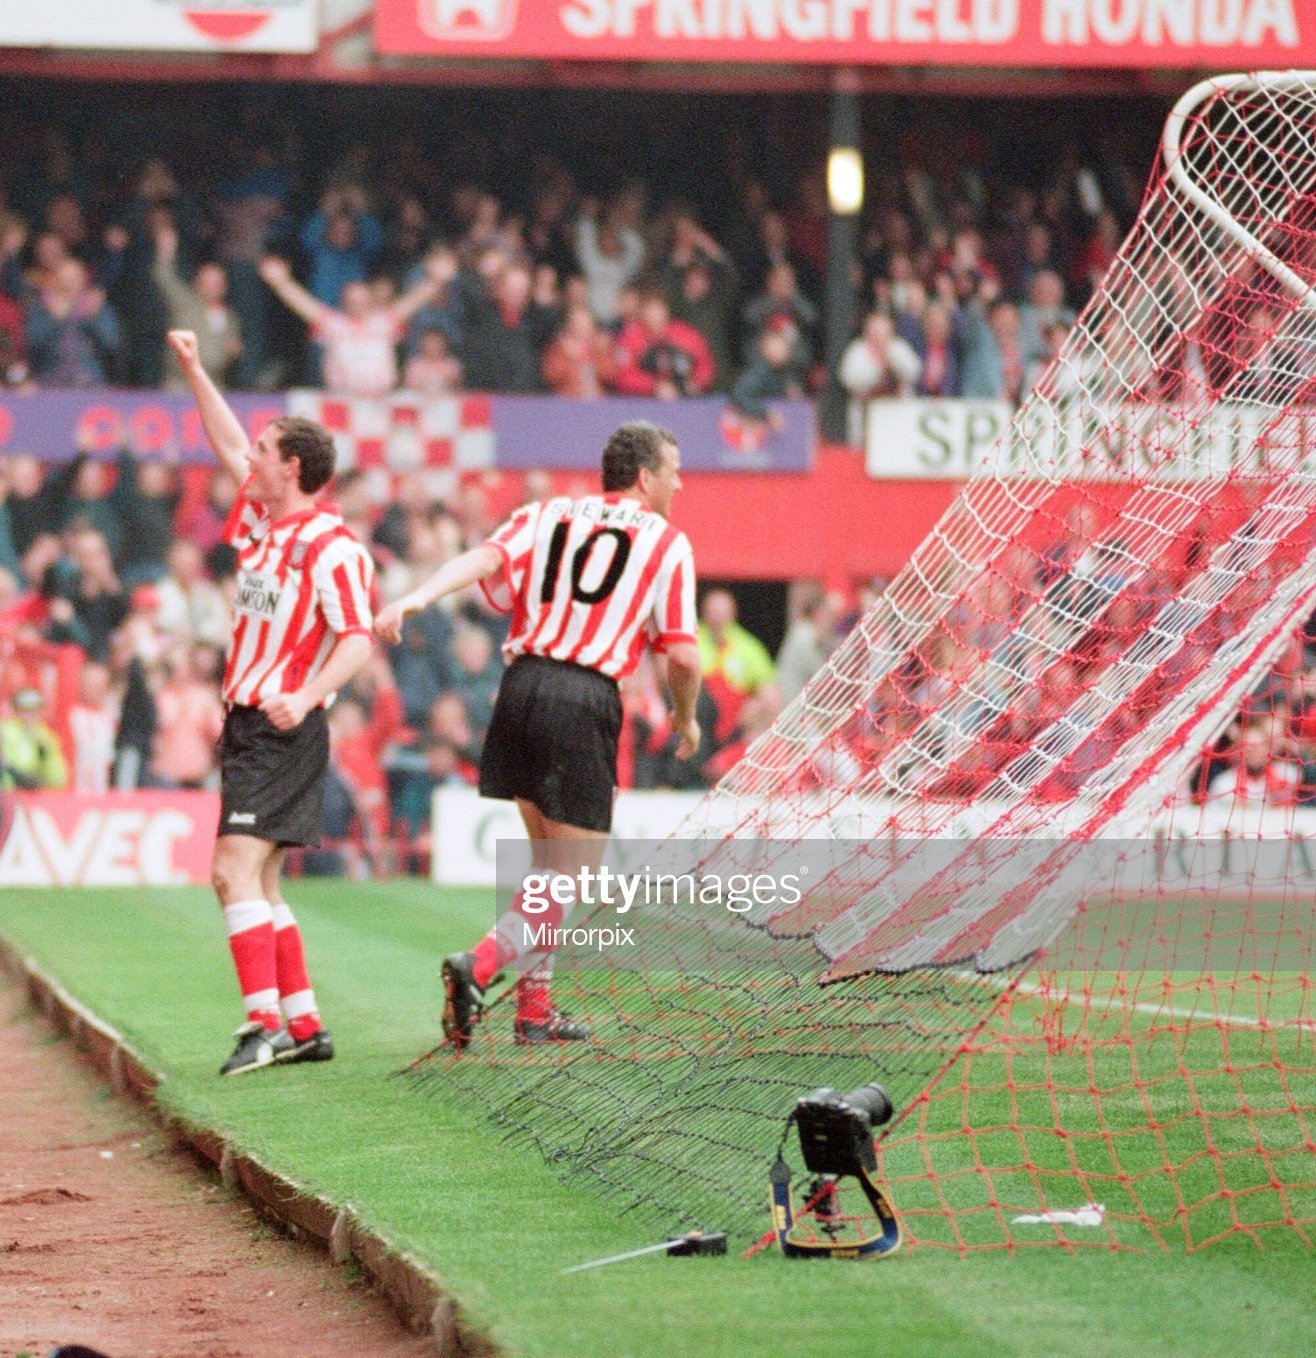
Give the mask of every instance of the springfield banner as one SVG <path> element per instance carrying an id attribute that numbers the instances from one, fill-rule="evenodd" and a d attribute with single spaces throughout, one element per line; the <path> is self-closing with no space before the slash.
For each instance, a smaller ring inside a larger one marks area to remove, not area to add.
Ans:
<path id="1" fill-rule="evenodd" d="M 276 53 L 314 53 L 319 39 L 318 0 L 61 0 L 51 5 L 29 0 L 17 0 L 0 6 L 0 46 L 90 49 L 197 51 L 242 51 Z"/>
<path id="2" fill-rule="evenodd" d="M 91 795 L 49 792 L 14 792 L 0 801 L 0 886 L 137 886 L 208 882 L 210 860 L 219 813 L 219 794 L 207 792 L 144 792 Z"/>
<path id="3" fill-rule="evenodd" d="M 376 0 L 376 44 L 381 53 L 470 57 L 709 62 L 832 62 L 852 65 L 939 63 L 1028 67 L 1199 67 L 1215 69 L 1301 66 L 1316 57 L 1316 6 L 1308 0 Z"/>
<path id="4" fill-rule="evenodd" d="M 1078 400 L 1031 404 L 1017 419 L 1014 407 L 1003 401 L 885 399 L 868 402 L 865 418 L 865 457 L 868 474 L 877 479 L 961 480 L 980 473 L 1023 478 L 1042 476 L 1104 481 L 1146 480 L 1189 481 L 1227 476 L 1310 475 L 1316 462 L 1316 407 L 1295 409 L 1285 420 L 1279 437 L 1265 437 L 1275 420 L 1269 408 L 1245 403 L 1221 402 L 1200 419 L 1175 406 L 1131 403 L 1122 407 L 1102 407 Z"/>

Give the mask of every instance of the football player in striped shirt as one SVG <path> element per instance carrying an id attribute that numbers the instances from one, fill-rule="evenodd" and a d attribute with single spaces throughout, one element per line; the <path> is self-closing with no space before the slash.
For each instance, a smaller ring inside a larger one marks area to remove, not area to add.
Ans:
<path id="1" fill-rule="evenodd" d="M 253 443 L 201 366 L 194 333 L 176 330 L 167 337 L 194 394 L 205 433 L 220 461 L 242 486 L 225 533 L 238 552 L 233 628 L 222 684 L 227 713 L 220 746 L 221 814 L 211 876 L 222 907 L 246 1016 L 221 1075 L 239 1074 L 274 1063 L 329 1060 L 333 1042 L 320 1021 L 297 923 L 281 892 L 281 870 L 288 847 L 318 843 L 328 759 L 326 702 L 367 660 L 372 652 L 370 595 L 374 563 L 338 513 L 316 499 L 333 475 L 335 446 L 325 430 L 309 420 L 275 419 Z"/>
<path id="2" fill-rule="evenodd" d="M 679 452 L 673 433 L 639 420 L 615 429 L 602 454 L 602 494 L 523 505 L 484 543 L 444 564 L 430 579 L 379 613 L 374 629 L 384 641 L 398 642 L 404 617 L 478 581 L 492 605 L 512 615 L 504 652 L 510 666 L 503 678 L 481 760 L 480 792 L 516 802 L 535 850 L 535 869 L 573 878 L 582 866 L 598 868 L 611 824 L 622 710 L 616 683 L 634 671 L 646 647 L 665 657 L 680 759 L 692 757 L 700 742 L 695 706 L 700 682 L 693 555 L 686 535 L 668 521 L 672 500 L 681 485 Z M 587 1039 L 586 1025 L 556 1012 L 550 992 L 551 955 L 535 952 L 526 923 L 557 929 L 568 912 L 566 882 L 557 882 L 548 913 L 521 913 L 522 896 L 472 951 L 454 954 L 443 961 L 444 1032 L 458 1051 L 468 1043 L 490 981 L 503 966 L 521 969 L 513 1034 L 521 1044 Z"/>

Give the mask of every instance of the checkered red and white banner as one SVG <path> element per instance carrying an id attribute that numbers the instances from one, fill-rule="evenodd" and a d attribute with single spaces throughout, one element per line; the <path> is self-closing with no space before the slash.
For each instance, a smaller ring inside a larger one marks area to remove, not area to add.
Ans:
<path id="1" fill-rule="evenodd" d="M 423 398 L 403 392 L 382 399 L 356 399 L 331 396 L 317 390 L 295 389 L 288 393 L 288 414 L 319 421 L 333 436 L 338 452 L 337 470 L 360 469 L 388 497 L 398 476 L 420 471 L 431 494 L 438 499 L 451 492 L 461 474 L 491 468 L 496 463 L 492 399 L 481 394 Z"/>

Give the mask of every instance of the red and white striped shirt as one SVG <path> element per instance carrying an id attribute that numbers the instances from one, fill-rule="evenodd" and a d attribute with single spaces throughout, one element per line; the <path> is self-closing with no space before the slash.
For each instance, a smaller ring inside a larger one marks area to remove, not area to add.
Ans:
<path id="1" fill-rule="evenodd" d="M 299 689 L 319 672 L 339 637 L 355 633 L 370 635 L 372 622 L 370 600 L 374 562 L 334 509 L 319 504 L 272 523 L 264 507 L 240 497 L 230 516 L 226 537 L 238 550 L 237 577 L 233 631 L 224 674 L 223 696 L 231 704 L 256 706 L 269 697 Z"/>
<path id="2" fill-rule="evenodd" d="M 525 653 L 575 663 L 618 680 L 634 671 L 646 646 L 660 653 L 676 642 L 696 642 L 695 581 L 692 549 L 684 533 L 631 497 L 612 493 L 572 499 L 563 497 L 521 507 L 487 540 L 503 557 L 503 570 L 482 583 L 486 595 L 493 606 L 512 615 L 510 634 L 503 650 L 508 659 Z"/>

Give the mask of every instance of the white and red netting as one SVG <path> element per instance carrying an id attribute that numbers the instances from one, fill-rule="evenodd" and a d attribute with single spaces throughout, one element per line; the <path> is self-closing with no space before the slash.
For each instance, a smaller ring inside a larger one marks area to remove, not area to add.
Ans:
<path id="1" fill-rule="evenodd" d="M 1176 968 L 1113 915 L 1079 933 L 1093 950 L 1049 971 L 1045 948 L 1085 902 L 1056 900 L 1055 884 L 1091 844 L 1152 840 L 1166 816 L 1193 807 L 1192 774 L 1300 630 L 1316 603 L 1316 262 L 1316 74 L 1220 78 L 1189 92 L 1171 117 L 1139 217 L 1108 275 L 995 452 L 823 670 L 681 827 L 683 839 L 891 841 L 885 870 L 858 851 L 792 910 L 754 920 L 790 959 L 777 994 L 759 969 L 653 976 L 559 970 L 558 999 L 595 1025 L 591 1052 L 536 1058 L 478 1041 L 450 1073 L 493 1100 L 501 1123 L 525 1132 L 564 1168 L 672 1221 L 718 1226 L 765 1202 L 758 1184 L 795 1091 L 881 1078 L 904 1114 L 880 1142 L 882 1173 L 913 1241 L 959 1248 L 1065 1243 L 1133 1248 L 1316 1229 L 1316 1033 L 1307 973 L 1316 893 L 1290 897 L 1279 924 L 1256 925 L 1245 894 L 1206 971 Z M 899 865 L 941 839 L 956 844 L 923 883 L 898 885 Z M 1169 892 L 1138 920 L 1163 939 L 1186 904 Z M 1210 834 L 1258 835 L 1257 819 L 1216 809 Z M 1014 1220 L 1093 1204 L 1096 1226 Z M 1309 833 L 1297 791 L 1279 811 L 1283 836 Z M 801 955 L 812 957 L 812 983 L 799 984 Z"/>

